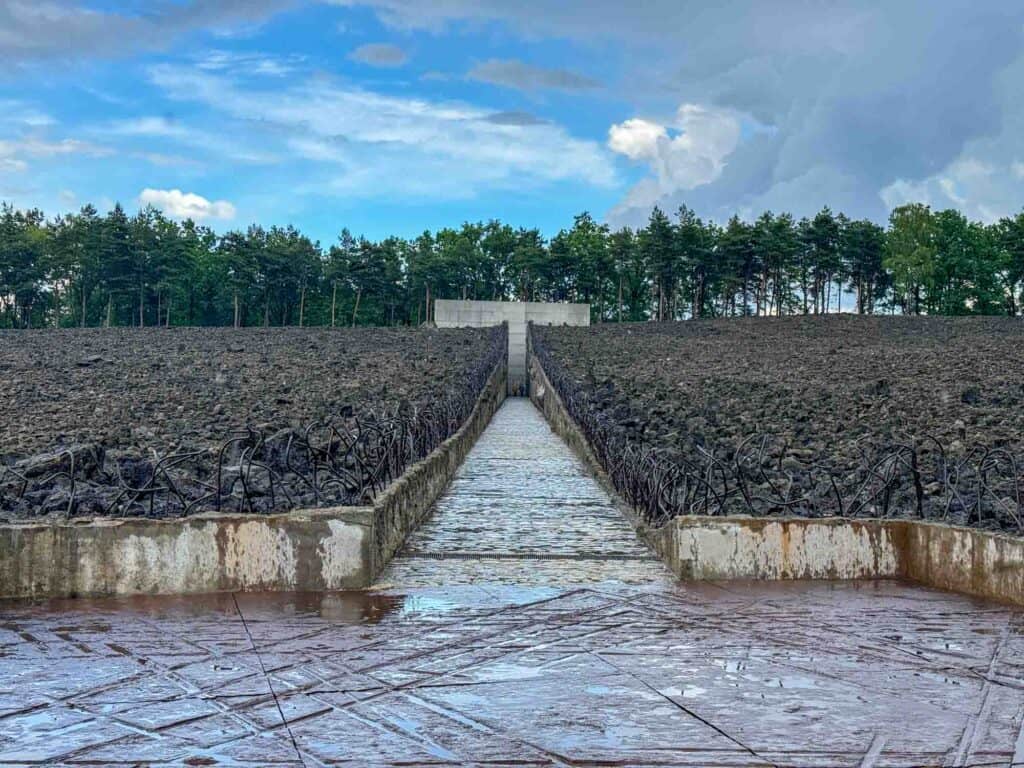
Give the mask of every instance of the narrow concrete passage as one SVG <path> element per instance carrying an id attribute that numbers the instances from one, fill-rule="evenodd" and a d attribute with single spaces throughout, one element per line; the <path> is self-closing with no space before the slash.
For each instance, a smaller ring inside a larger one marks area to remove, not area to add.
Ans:
<path id="1" fill-rule="evenodd" d="M 439 500 L 432 518 L 412 535 L 380 580 L 383 586 L 410 587 L 481 583 L 568 584 L 610 581 L 667 584 L 668 570 L 640 541 L 608 495 L 527 398 L 507 399 L 467 458 L 446 494 Z"/>
<path id="2" fill-rule="evenodd" d="M 490 768 L 501 766 L 678 768 L 796 766 L 802 768 L 1024 766 L 1024 611 L 892 581 L 752 583 L 676 583 L 635 538 L 632 528 L 528 400 L 510 400 L 500 410 L 428 521 L 382 578 L 394 588 L 350 592 L 225 594 L 0 604 L 0 765 L 216 765 L 305 768 L 336 766 Z"/>

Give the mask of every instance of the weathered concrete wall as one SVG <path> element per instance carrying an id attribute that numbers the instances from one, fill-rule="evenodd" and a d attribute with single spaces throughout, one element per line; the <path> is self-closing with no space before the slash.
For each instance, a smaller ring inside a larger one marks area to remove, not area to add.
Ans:
<path id="1" fill-rule="evenodd" d="M 211 513 L 173 520 L 113 519 L 62 523 L 5 525 L 0 530 L 0 597 L 39 597 L 216 592 L 241 590 L 334 589 L 359 586 L 369 579 L 373 510 L 368 507 L 323 509 L 264 516 Z"/>
<path id="2" fill-rule="evenodd" d="M 529 357 L 531 397 L 554 429 L 583 459 L 633 522 L 638 532 L 680 578 L 702 580 L 731 579 L 817 579 L 906 578 L 934 587 L 1024 605 L 1024 538 L 915 520 L 757 517 L 722 517 L 680 516 L 659 528 L 650 528 L 619 498 L 584 437 L 532 353 Z"/>
<path id="3" fill-rule="evenodd" d="M 83 519 L 61 523 L 0 524 L 0 597 L 32 598 L 142 594 L 175 594 L 254 590 L 324 590 L 367 587 L 405 539 L 422 520 L 506 395 L 506 372 L 503 364 L 494 372 L 463 427 L 428 456 L 412 466 L 370 506 L 301 510 L 275 515 L 256 515 L 209 513 L 171 520 L 129 519 Z"/>
<path id="4" fill-rule="evenodd" d="M 904 574 L 909 578 L 935 587 L 1024 605 L 1024 538 L 935 523 L 907 521 L 905 525 Z"/>
<path id="5" fill-rule="evenodd" d="M 675 518 L 661 534 L 667 537 L 668 560 L 677 574 L 683 579 L 848 579 L 902 576 L 902 543 L 882 520 L 853 521 L 833 518 L 820 520 L 763 518 L 687 517 Z"/>
<path id="6" fill-rule="evenodd" d="M 487 327 L 507 322 L 509 330 L 508 364 L 509 392 L 519 395 L 525 391 L 526 380 L 526 340 L 528 323 L 533 322 L 540 325 L 562 325 L 585 326 L 590 325 L 590 304 L 524 302 L 439 300 L 434 301 L 434 319 L 437 327 Z"/>

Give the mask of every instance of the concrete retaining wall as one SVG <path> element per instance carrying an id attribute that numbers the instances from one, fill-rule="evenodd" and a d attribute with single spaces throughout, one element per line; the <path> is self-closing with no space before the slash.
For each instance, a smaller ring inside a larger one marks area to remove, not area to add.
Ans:
<path id="1" fill-rule="evenodd" d="M 422 521 L 506 395 L 506 370 L 503 364 L 492 375 L 469 418 L 459 431 L 424 459 L 412 466 L 370 506 L 299 510 L 276 515 L 207 513 L 174 520 L 126 519 L 80 519 L 58 523 L 0 524 L 0 598 L 34 598 L 147 594 L 178 594 L 249 590 L 323 590 L 366 587 L 373 581 L 408 535 Z"/>
<path id="2" fill-rule="evenodd" d="M 373 511 L 368 507 L 300 511 L 270 516 L 207 514 L 176 520 L 102 519 L 56 524 L 6 525 L 0 528 L 0 596 L 31 598 L 288 589 L 333 589 L 362 585 L 369 580 Z"/>
<path id="3" fill-rule="evenodd" d="M 732 579 L 826 579 L 907 578 L 929 586 L 1024 605 L 1024 538 L 918 520 L 874 519 L 680 516 L 658 528 L 648 528 L 618 495 L 585 438 L 547 378 L 535 356 L 529 354 L 530 396 L 554 429 L 579 454 L 633 522 L 639 534 L 681 579 L 705 580 Z"/>

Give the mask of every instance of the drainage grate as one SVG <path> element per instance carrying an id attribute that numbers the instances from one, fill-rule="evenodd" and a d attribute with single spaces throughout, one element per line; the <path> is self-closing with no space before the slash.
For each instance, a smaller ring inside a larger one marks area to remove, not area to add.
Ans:
<path id="1" fill-rule="evenodd" d="M 445 560 L 449 559 L 456 560 L 561 560 L 584 561 L 659 561 L 656 557 L 649 555 L 610 554 L 598 553 L 561 553 L 529 552 L 515 553 L 454 551 L 456 552 L 431 552 L 414 550 L 401 553 L 399 559 L 411 558 Z"/>

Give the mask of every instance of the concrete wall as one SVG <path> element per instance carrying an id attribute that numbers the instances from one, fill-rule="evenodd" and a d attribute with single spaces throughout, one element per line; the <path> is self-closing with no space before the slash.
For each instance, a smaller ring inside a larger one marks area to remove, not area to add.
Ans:
<path id="1" fill-rule="evenodd" d="M 373 515 L 371 508 L 334 508 L 265 516 L 212 514 L 172 520 L 125 519 L 27 525 L 6 525 L 0 528 L 0 596 L 32 598 L 287 589 L 335 589 L 359 586 L 369 582 Z"/>
<path id="2" fill-rule="evenodd" d="M 144 594 L 178 594 L 249 590 L 324 590 L 369 587 L 413 529 L 422 522 L 507 393 L 505 365 L 496 369 L 463 427 L 423 460 L 413 465 L 370 506 L 301 510 L 275 515 L 207 513 L 180 519 L 80 519 L 59 523 L 0 524 L 0 598 L 34 598 Z"/>
<path id="3" fill-rule="evenodd" d="M 590 304 L 520 302 L 441 300 L 434 301 L 434 319 L 437 327 L 486 327 L 509 322 L 509 347 L 508 352 L 509 392 L 516 395 L 525 394 L 526 378 L 526 339 L 528 323 L 532 322 L 541 325 L 562 325 L 585 326 L 590 325 Z"/>
<path id="4" fill-rule="evenodd" d="M 1024 537 L 916 520 L 874 519 L 680 516 L 657 528 L 647 527 L 635 512 L 620 498 L 535 357 L 530 354 L 530 396 L 552 426 L 580 456 L 615 499 L 641 536 L 681 579 L 705 580 L 748 579 L 822 579 L 907 578 L 927 586 L 1024 605 Z"/>

